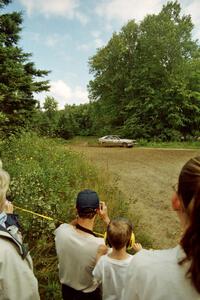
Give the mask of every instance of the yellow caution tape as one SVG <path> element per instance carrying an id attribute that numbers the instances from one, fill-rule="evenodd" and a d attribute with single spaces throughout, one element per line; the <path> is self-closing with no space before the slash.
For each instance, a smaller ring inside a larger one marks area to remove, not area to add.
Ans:
<path id="1" fill-rule="evenodd" d="M 62 224 L 63 223 L 65 223 L 56 219 L 54 219 L 51 217 L 40 214 L 33 211 L 22 208 L 15 205 L 13 205 L 13 207 L 22 211 L 27 212 L 33 215 L 35 215 L 39 217 L 43 218 L 49 221 L 57 221 Z M 104 234 L 99 233 L 95 232 L 94 233 L 99 236 L 104 237 Z"/>
<path id="2" fill-rule="evenodd" d="M 54 219 L 51 217 L 46 216 L 38 213 L 34 212 L 33 211 L 22 208 L 15 205 L 14 204 L 14 208 L 18 209 L 22 211 L 30 213 L 37 216 L 41 217 L 50 221 L 57 221 L 61 223 L 65 223 L 64 222 Z"/>

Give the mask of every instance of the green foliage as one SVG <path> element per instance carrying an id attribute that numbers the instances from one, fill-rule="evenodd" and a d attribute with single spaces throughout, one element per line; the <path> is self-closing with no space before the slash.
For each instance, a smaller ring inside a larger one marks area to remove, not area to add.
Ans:
<path id="1" fill-rule="evenodd" d="M 48 114 L 49 118 L 51 118 L 54 112 L 57 111 L 58 107 L 58 103 L 53 97 L 47 96 L 45 99 L 43 107 L 47 114 Z"/>
<path id="2" fill-rule="evenodd" d="M 60 285 L 58 279 L 57 261 L 55 252 L 53 231 L 60 221 L 70 222 L 75 216 L 74 204 L 77 193 L 81 190 L 87 188 L 96 190 L 99 194 L 102 201 L 106 201 L 108 205 L 110 216 L 123 215 L 127 216 L 128 204 L 125 200 L 123 194 L 117 189 L 117 181 L 112 181 L 106 170 L 99 175 L 98 171 L 93 168 L 86 160 L 83 156 L 73 152 L 62 143 L 48 138 L 38 138 L 36 134 L 27 133 L 22 134 L 20 138 L 13 136 L 6 141 L 0 144 L 0 152 L 4 167 L 11 174 L 10 196 L 15 205 L 51 217 L 56 221 L 50 221 L 37 217 L 25 212 L 18 210 L 20 217 L 24 239 L 29 245 L 34 262 L 35 271 L 39 281 L 42 299 L 61 299 L 60 292 Z M 102 222 L 99 222 L 96 227 L 96 231 L 105 232 L 105 227 L 102 228 Z"/>
<path id="3" fill-rule="evenodd" d="M 119 33 L 114 33 L 112 37 L 106 46 L 98 50 L 96 54 L 89 59 L 90 70 L 94 77 L 89 84 L 90 99 L 94 102 L 94 107 L 98 113 L 95 120 L 97 130 L 101 131 L 101 128 L 106 128 L 107 132 L 118 132 L 128 137 L 158 138 L 164 140 L 180 139 L 181 136 L 194 135 L 194 131 L 198 131 L 200 124 L 200 48 L 196 41 L 192 40 L 191 34 L 193 27 L 190 16 L 181 15 L 181 8 L 179 2 L 175 1 L 166 3 L 158 15 L 148 15 L 138 24 L 133 20 L 123 27 Z"/>
<path id="4" fill-rule="evenodd" d="M 11 1 L 12 0 L 0 0 L 0 8 L 4 7 L 4 6 L 9 4 Z"/>
<path id="5" fill-rule="evenodd" d="M 22 23 L 22 14 L 17 12 L 11 12 L 13 13 L 0 14 L 0 112 L 4 114 L 6 118 L 5 122 L 1 122 L 1 127 L 5 134 L 10 134 L 15 132 L 20 127 L 24 127 L 32 117 L 32 113 L 37 103 L 33 96 L 33 92 L 37 93 L 48 89 L 49 87 L 47 81 L 39 81 L 36 79 L 48 75 L 48 71 L 37 70 L 32 62 L 29 61 L 30 53 L 24 53 L 22 49 L 18 45 Z M 0 8 L 9 3 L 11 1 L 0 1 Z"/>
<path id="6" fill-rule="evenodd" d="M 39 109 L 35 110 L 33 117 L 33 120 L 31 128 L 41 134 L 52 137 L 61 137 L 65 139 L 69 139 L 76 135 L 88 136 L 92 134 L 94 130 L 93 125 L 94 112 L 92 109 L 93 106 L 89 104 L 81 104 L 77 106 L 75 105 L 66 105 L 63 110 L 57 110 L 57 103 L 55 99 L 51 97 L 47 97 L 45 100 L 44 107 L 45 110 L 43 111 Z"/>

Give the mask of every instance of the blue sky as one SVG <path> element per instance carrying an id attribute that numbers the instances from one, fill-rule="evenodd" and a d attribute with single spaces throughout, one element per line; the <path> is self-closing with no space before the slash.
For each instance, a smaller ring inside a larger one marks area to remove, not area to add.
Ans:
<path id="1" fill-rule="evenodd" d="M 51 88 L 49 93 L 42 93 L 37 97 L 42 103 L 46 95 L 54 96 L 59 104 L 59 108 L 63 108 L 65 104 L 78 104 L 88 102 L 88 98 L 87 85 L 92 76 L 89 72 L 88 59 L 96 53 L 96 49 L 106 44 L 111 37 L 114 31 L 119 31 L 122 26 L 129 20 L 133 18 L 139 22 L 146 14 L 153 13 L 158 13 L 162 7 L 168 1 L 157 0 L 73 0 L 14 0 L 4 11 L 22 11 L 24 19 L 23 25 L 22 36 L 20 44 L 26 52 L 32 52 L 32 59 L 38 68 L 52 71 L 47 78 L 50 80 Z M 200 0 L 182 0 L 180 1 L 184 14 L 191 14 L 193 22 L 195 26 L 193 33 L 194 38 L 200 39 Z"/>

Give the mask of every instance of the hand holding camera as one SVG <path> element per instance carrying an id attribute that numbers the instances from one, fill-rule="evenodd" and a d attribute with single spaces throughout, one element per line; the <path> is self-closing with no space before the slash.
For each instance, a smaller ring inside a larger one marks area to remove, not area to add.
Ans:
<path id="1" fill-rule="evenodd" d="M 105 203 L 106 202 L 101 201 L 100 203 L 99 210 L 98 212 L 100 217 L 107 225 L 109 224 L 110 220 L 108 216 L 107 207 Z"/>

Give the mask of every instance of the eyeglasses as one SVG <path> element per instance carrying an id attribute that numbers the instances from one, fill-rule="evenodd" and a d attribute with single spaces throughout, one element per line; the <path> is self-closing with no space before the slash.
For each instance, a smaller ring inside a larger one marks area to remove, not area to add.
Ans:
<path id="1" fill-rule="evenodd" d="M 173 185 L 172 184 L 172 188 L 176 194 L 177 192 L 178 194 L 178 183 L 177 183 Z"/>

